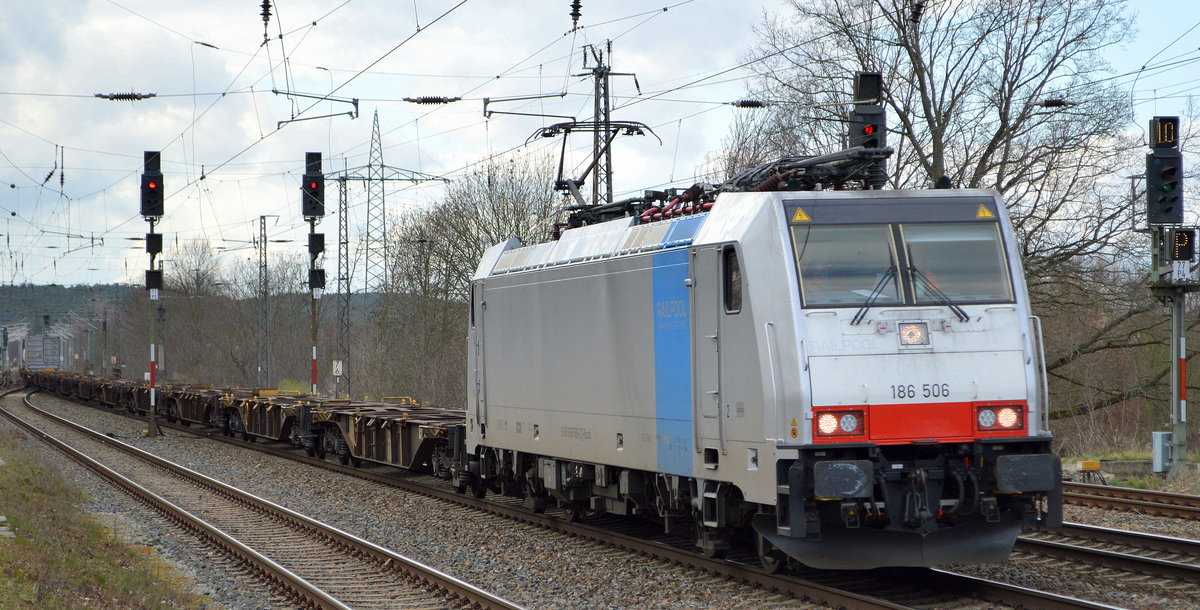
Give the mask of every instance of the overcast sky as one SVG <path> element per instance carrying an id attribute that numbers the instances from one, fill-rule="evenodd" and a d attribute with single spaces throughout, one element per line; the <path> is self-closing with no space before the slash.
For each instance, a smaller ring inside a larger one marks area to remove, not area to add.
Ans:
<path id="1" fill-rule="evenodd" d="M 169 244 L 203 238 L 243 259 L 256 256 L 246 242 L 257 233 L 259 215 L 271 215 L 268 238 L 295 241 L 271 245 L 271 256 L 302 252 L 306 227 L 299 215 L 299 182 L 306 150 L 323 152 L 326 171 L 367 164 L 373 114 L 378 111 L 386 165 L 454 178 L 492 153 L 557 150 L 558 141 L 539 140 L 520 148 L 538 127 L 561 119 L 483 114 L 483 99 L 565 93 L 563 97 L 492 105 L 491 109 L 591 118 L 591 82 L 573 75 L 583 72 L 581 45 L 612 43 L 611 68 L 637 77 L 613 77 L 614 119 L 646 122 L 659 135 L 618 139 L 613 159 L 617 196 L 655 187 L 691 185 L 707 154 L 718 149 L 736 109 L 724 103 L 744 96 L 747 60 L 763 13 L 781 10 L 783 1 L 673 0 L 655 5 L 627 0 L 583 0 L 581 27 L 573 32 L 568 0 L 275 0 L 265 46 L 261 3 L 254 0 L 57 0 L 6 5 L 0 25 L 0 64 L 7 79 L 0 89 L 0 180 L 1 234 L 0 283 L 71 284 L 140 281 L 148 259 L 139 241 L 148 226 L 138 214 L 138 180 L 144 150 L 162 150 L 168 210 L 159 228 Z M 1140 125 L 1154 114 L 1180 114 L 1183 93 L 1195 91 L 1200 44 L 1197 12 L 1185 1 L 1138 2 L 1138 40 L 1111 58 L 1118 74 L 1173 58 L 1194 61 L 1160 74 L 1118 80 L 1135 90 Z M 441 186 L 391 184 L 387 199 L 390 212 L 438 200 Z M 327 234 L 330 290 L 336 270 L 336 187 L 328 184 L 329 214 L 318 230 Z M 271 94 L 272 89 L 359 99 L 358 117 L 335 116 L 278 125 L 280 121 L 350 112 L 351 104 Z M 402 97 L 457 96 L 464 100 L 445 106 L 417 106 Z M 354 194 L 350 218 L 353 238 L 365 221 L 363 194 Z M 93 93 L 157 93 L 144 101 L 105 101 Z M 581 136 L 567 166 L 582 162 L 587 143 Z"/>

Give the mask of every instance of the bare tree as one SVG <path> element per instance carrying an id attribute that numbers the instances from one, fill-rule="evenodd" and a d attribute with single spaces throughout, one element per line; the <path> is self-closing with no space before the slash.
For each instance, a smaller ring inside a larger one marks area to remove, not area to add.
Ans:
<path id="1" fill-rule="evenodd" d="M 389 222 L 390 282 L 386 295 L 371 295 L 378 301 L 371 317 L 369 332 L 356 334 L 370 342 L 358 341 L 356 370 L 364 372 L 360 385 L 368 395 L 403 394 L 445 406 L 462 406 L 465 402 L 465 341 L 469 282 L 486 248 L 515 236 L 526 243 L 536 243 L 549 238 L 559 200 L 552 188 L 555 168 L 550 158 L 540 157 L 532 159 L 514 158 L 489 162 L 484 168 L 451 183 L 444 199 L 431 207 L 411 211 Z"/>
<path id="2" fill-rule="evenodd" d="M 1110 256 L 1121 251 L 1132 205 L 1123 183 L 1115 180 L 1137 160 L 1129 151 L 1140 144 L 1122 133 L 1130 118 L 1129 97 L 1101 83 L 1106 67 L 1099 53 L 1123 40 L 1130 28 L 1122 13 L 1124 3 L 1089 0 L 1014 0 L 918 2 L 911 0 L 790 0 L 794 14 L 763 23 L 758 53 L 769 57 L 759 65 L 758 93 L 776 102 L 775 111 L 756 121 L 742 121 L 732 134 L 731 144 L 754 150 L 750 158 L 824 152 L 841 147 L 851 75 L 862 69 L 885 74 L 885 101 L 892 126 L 887 143 L 896 149 L 891 180 L 896 189 L 930 186 L 943 175 L 962 188 L 992 188 L 1004 194 L 1020 235 L 1030 275 L 1052 277 L 1058 265 L 1087 256 Z"/>
<path id="3" fill-rule="evenodd" d="M 435 282 L 444 287 L 446 298 L 466 300 L 470 279 L 484 251 L 493 245 L 514 237 L 526 244 L 539 243 L 550 238 L 556 209 L 562 204 L 553 187 L 555 171 L 552 159 L 546 155 L 532 159 L 516 158 L 489 162 L 484 169 L 467 175 L 451 184 L 444 201 L 428 211 L 428 216 L 411 226 L 428 239 L 429 271 L 438 276 Z"/>

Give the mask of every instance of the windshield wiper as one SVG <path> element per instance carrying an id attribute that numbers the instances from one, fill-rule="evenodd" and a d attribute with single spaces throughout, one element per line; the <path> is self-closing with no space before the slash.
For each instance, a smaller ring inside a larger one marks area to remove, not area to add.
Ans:
<path id="1" fill-rule="evenodd" d="M 864 318 L 867 312 L 882 293 L 888 282 L 896 276 L 897 269 L 894 264 L 883 274 L 877 282 L 872 291 L 868 296 L 852 320 L 850 325 L 858 325 Z"/>
<path id="2" fill-rule="evenodd" d="M 956 304 L 918 269 L 911 265 L 909 269 L 912 276 L 919 281 L 926 290 L 928 292 L 934 296 L 937 302 L 946 306 L 963 322 L 968 322 L 970 318 L 962 308 Z"/>

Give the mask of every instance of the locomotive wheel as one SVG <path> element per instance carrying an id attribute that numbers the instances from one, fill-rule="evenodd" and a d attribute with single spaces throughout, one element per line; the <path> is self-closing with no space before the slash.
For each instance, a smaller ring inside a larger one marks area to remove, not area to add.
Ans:
<path id="1" fill-rule="evenodd" d="M 765 571 L 770 574 L 778 573 L 787 564 L 787 556 L 779 549 L 763 536 L 756 533 L 756 539 L 759 559 L 762 566 Z"/>
<path id="2" fill-rule="evenodd" d="M 535 514 L 540 514 L 545 512 L 545 507 L 544 494 L 539 494 L 527 476 L 522 478 L 522 496 L 526 499 L 526 504 Z M 544 500 L 539 502 L 539 499 Z"/>
<path id="3" fill-rule="evenodd" d="M 510 475 L 505 475 L 500 478 L 499 483 L 499 491 L 501 495 L 515 497 L 522 497 L 521 491 L 522 487 L 517 480 Z"/>
<path id="4" fill-rule="evenodd" d="M 346 465 L 350 464 L 351 456 L 348 448 L 343 451 L 339 453 L 339 461 L 341 465 Z"/>
<path id="5" fill-rule="evenodd" d="M 478 499 L 482 499 L 486 496 L 487 488 L 486 482 L 477 477 L 472 477 L 472 478 L 468 485 L 470 489 L 472 496 Z"/>

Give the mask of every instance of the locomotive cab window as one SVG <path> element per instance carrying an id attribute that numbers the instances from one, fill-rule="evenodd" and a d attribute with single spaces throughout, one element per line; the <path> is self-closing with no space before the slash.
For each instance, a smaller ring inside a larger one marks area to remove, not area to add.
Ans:
<path id="1" fill-rule="evenodd" d="M 726 313 L 739 313 L 742 307 L 742 276 L 736 249 L 730 245 L 722 251 L 722 255 L 724 306 Z"/>
<path id="2" fill-rule="evenodd" d="M 805 307 L 840 306 L 860 306 L 867 298 L 880 305 L 901 303 L 897 277 L 897 265 L 891 230 L 888 225 L 806 225 L 792 226 L 792 239 L 800 273 L 801 290 Z"/>
<path id="3" fill-rule="evenodd" d="M 901 230 L 908 261 L 908 284 L 917 304 L 938 303 L 948 299 L 956 303 L 985 302 L 1008 302 L 1013 300 L 1012 286 L 997 223 L 993 222 L 965 223 L 903 224 Z"/>

